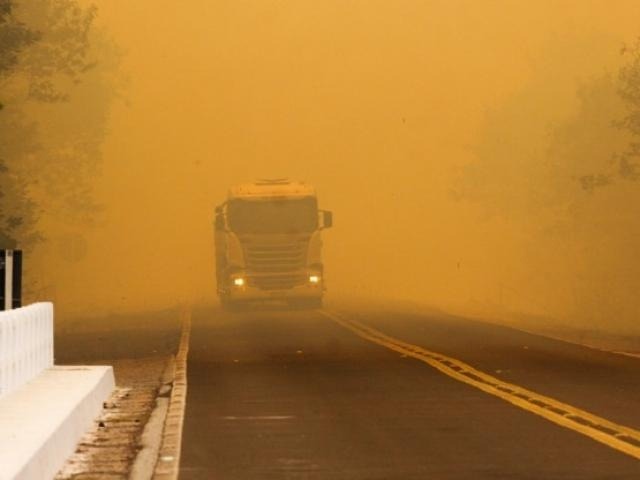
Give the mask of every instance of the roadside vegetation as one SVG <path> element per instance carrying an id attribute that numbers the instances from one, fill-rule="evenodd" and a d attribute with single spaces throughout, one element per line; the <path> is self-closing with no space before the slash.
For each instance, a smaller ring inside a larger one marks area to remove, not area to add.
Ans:
<path id="1" fill-rule="evenodd" d="M 574 42 L 550 44 L 548 53 L 532 65 L 531 78 L 526 87 L 486 114 L 481 141 L 473 147 L 476 160 L 460 174 L 456 194 L 461 200 L 475 203 L 497 224 L 516 226 L 517 235 L 510 229 L 508 235 L 517 236 L 522 267 L 515 261 L 504 268 L 504 308 L 518 311 L 535 309 L 537 313 L 555 316 L 560 312 L 568 319 L 587 321 L 589 325 L 604 327 L 614 325 L 624 328 L 635 324 L 640 307 L 636 297 L 640 284 L 640 265 L 637 261 L 637 240 L 640 232 L 640 44 L 620 46 L 614 41 L 592 37 L 578 45 Z"/>
<path id="2" fill-rule="evenodd" d="M 92 200 L 89 180 L 98 170 L 100 162 L 100 146 L 104 133 L 109 104 L 114 94 L 112 72 L 117 61 L 117 53 L 111 42 L 95 27 L 96 7 L 83 7 L 77 0 L 0 0 L 0 247 L 31 248 L 48 235 L 38 224 L 46 209 L 46 214 L 71 225 L 90 221 L 98 208 Z"/>

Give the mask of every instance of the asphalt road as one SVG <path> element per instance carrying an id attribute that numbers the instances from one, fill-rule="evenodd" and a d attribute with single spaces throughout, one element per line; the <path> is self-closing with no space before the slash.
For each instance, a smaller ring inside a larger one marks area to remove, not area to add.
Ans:
<path id="1" fill-rule="evenodd" d="M 209 309 L 194 312 L 188 371 L 188 395 L 180 479 L 370 479 L 640 479 L 640 460 L 447 375 L 420 360 L 367 340 L 318 311 L 253 311 L 230 313 Z M 492 376 L 633 429 L 640 429 L 640 359 L 602 352 L 509 329 L 444 315 L 345 309 L 340 317 L 356 320 L 391 337 L 460 360 Z"/>

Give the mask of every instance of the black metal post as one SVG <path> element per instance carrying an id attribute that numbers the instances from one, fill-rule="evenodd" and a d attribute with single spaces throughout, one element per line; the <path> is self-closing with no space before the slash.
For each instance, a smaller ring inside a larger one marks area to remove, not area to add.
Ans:
<path id="1" fill-rule="evenodd" d="M 22 250 L 4 249 L 0 251 L 0 310 L 6 310 L 20 307 L 22 303 Z"/>

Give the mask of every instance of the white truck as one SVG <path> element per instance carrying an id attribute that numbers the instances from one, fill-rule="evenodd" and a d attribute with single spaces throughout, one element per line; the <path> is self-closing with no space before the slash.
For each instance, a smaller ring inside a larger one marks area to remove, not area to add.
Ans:
<path id="1" fill-rule="evenodd" d="M 321 307 L 325 289 L 324 268 L 321 252 L 322 248 L 321 231 L 332 226 L 332 212 L 318 209 L 318 202 L 314 188 L 304 183 L 282 179 L 273 179 L 235 186 L 230 189 L 227 200 L 215 208 L 215 236 L 217 291 L 223 307 L 231 308 L 247 303 L 273 300 L 284 301 L 294 306 L 317 308 Z"/>

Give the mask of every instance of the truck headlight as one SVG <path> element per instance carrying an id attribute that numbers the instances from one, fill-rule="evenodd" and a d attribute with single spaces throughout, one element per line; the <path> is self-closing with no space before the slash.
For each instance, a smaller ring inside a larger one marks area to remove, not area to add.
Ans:
<path id="1" fill-rule="evenodd" d="M 235 286 L 240 287 L 245 285 L 245 279 L 241 277 L 237 277 L 233 279 L 233 283 Z"/>
<path id="2" fill-rule="evenodd" d="M 318 275 L 313 274 L 309 276 L 309 282 L 313 284 L 318 284 L 320 281 L 320 276 Z"/>

